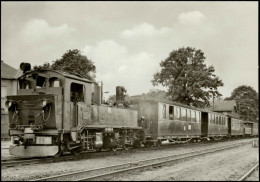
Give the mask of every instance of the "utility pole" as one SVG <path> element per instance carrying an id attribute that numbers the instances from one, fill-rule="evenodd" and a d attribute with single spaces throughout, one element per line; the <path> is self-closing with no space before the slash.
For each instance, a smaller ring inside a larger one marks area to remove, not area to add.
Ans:
<path id="1" fill-rule="evenodd" d="M 239 114 L 238 112 L 239 116 L 239 120 L 240 118 L 240 114 L 241 106 L 240 108 L 241 104 L 240 106 L 241 97 L 243 97 L 245 93 L 246 94 L 248 92 L 243 92 L 240 94 L 239 101 Z"/>
<path id="2" fill-rule="evenodd" d="M 249 122 L 249 111 L 250 107 L 248 105 L 247 109 L 248 107 L 248 115 L 247 119 Z"/>
<path id="3" fill-rule="evenodd" d="M 211 92 L 210 90 L 211 94 L 212 92 L 213 98 L 213 110 L 211 111 L 214 111 L 214 98 L 215 92 L 214 92 L 212 87 L 210 87 Z"/>

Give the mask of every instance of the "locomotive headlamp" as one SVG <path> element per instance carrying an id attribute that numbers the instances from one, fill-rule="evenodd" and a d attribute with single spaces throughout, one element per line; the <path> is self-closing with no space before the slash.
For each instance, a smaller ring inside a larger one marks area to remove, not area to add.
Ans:
<path id="1" fill-rule="evenodd" d="M 9 100 L 8 99 L 5 103 L 5 106 L 8 108 L 10 108 L 12 104 L 13 103 Z"/>
<path id="2" fill-rule="evenodd" d="M 45 107 L 50 104 L 51 104 L 51 101 L 50 101 L 46 99 L 44 99 L 41 104 L 41 107 Z"/>
<path id="3" fill-rule="evenodd" d="M 5 103 L 5 105 L 9 110 L 14 104 L 15 106 L 16 102 L 11 100 L 7 100 Z"/>
<path id="4" fill-rule="evenodd" d="M 42 103 L 42 107 L 45 107 L 47 105 L 47 101 L 45 100 L 43 100 Z"/>

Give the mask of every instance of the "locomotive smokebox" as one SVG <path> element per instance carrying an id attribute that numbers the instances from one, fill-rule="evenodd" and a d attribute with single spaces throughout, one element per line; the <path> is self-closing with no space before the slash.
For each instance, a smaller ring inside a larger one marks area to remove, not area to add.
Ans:
<path id="1" fill-rule="evenodd" d="M 116 89 L 116 101 L 117 105 L 119 103 L 124 103 L 125 101 L 125 97 L 124 93 L 128 92 L 127 91 L 123 86 L 117 86 Z"/>

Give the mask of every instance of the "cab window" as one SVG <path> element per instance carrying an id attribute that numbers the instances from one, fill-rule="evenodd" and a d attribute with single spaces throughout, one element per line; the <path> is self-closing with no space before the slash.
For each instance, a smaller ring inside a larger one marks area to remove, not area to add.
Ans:
<path id="1" fill-rule="evenodd" d="M 84 102 L 84 100 L 85 90 L 84 85 L 76 83 L 71 83 L 70 92 L 70 101 L 73 102 Z"/>
<path id="2" fill-rule="evenodd" d="M 53 77 L 49 79 L 50 87 L 61 87 L 60 81 L 57 77 Z"/>
<path id="3" fill-rule="evenodd" d="M 36 81 L 36 88 L 46 88 L 47 86 L 46 80 L 45 77 L 39 76 L 37 76 Z"/>

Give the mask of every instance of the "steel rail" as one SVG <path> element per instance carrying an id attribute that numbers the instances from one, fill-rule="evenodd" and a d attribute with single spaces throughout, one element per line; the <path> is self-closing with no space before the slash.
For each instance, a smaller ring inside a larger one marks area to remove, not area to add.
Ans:
<path id="1" fill-rule="evenodd" d="M 80 155 L 76 156 L 69 154 L 56 158 L 55 157 L 35 158 L 24 158 L 6 159 L 2 159 L 1 162 L 1 167 L 2 169 L 11 167 L 22 166 L 26 165 L 44 163 L 57 162 L 61 162 L 73 160 L 77 160 L 84 159 L 87 157 L 96 157 L 112 155 L 116 154 L 118 152 L 133 152 L 136 150 L 141 151 L 152 150 L 156 150 L 157 148 L 158 147 L 149 148 L 151 147 L 147 147 L 145 148 L 131 148 L 131 150 L 125 151 L 104 151 L 100 152 L 90 151 L 85 152 Z M 183 144 L 176 144 L 172 145 L 171 143 L 169 144 L 162 145 L 158 148 L 162 147 L 165 148 L 169 148 L 181 146 L 187 146 L 187 143 Z M 191 143 L 188 145 L 197 145 L 212 144 L 212 140 L 209 144 L 208 142 Z M 226 142 L 224 141 L 223 141 L 221 142 Z"/>
<path id="2" fill-rule="evenodd" d="M 259 165 L 259 162 L 254 166 L 244 175 L 239 179 L 237 180 L 240 181 L 245 181 L 245 179 L 246 179 L 256 170 Z"/>
<path id="3" fill-rule="evenodd" d="M 32 180 L 33 181 L 44 181 L 65 180 L 71 180 L 76 178 L 77 179 L 73 181 L 78 181 L 95 180 L 106 177 L 131 171 L 146 168 L 148 167 L 161 165 L 183 159 L 187 159 L 193 157 L 215 152 L 239 146 L 246 143 L 252 143 L 248 141 L 246 142 L 241 142 L 234 144 L 223 146 L 208 148 L 200 150 L 178 154 L 165 156 L 162 157 L 143 160 L 131 162 L 120 164 L 104 167 L 87 170 L 72 172 L 64 174 L 51 176 L 50 177 L 40 178 Z"/>
<path id="4" fill-rule="evenodd" d="M 117 153 L 118 152 L 132 152 L 130 151 L 133 150 L 137 150 L 141 151 L 157 149 L 158 148 L 153 148 L 148 147 L 144 148 L 129 148 L 132 149 L 127 151 L 123 150 L 124 151 L 117 150 L 119 151 L 103 151 L 99 152 L 93 151 L 88 151 L 76 156 L 71 154 L 68 154 L 57 158 L 53 157 L 35 158 L 22 158 L 6 159 L 2 159 L 1 161 L 1 165 L 2 169 L 11 167 L 27 165 L 33 164 L 44 163 L 56 162 L 74 160 L 78 160 L 83 159 L 87 157 L 98 157 L 102 156 L 113 155 Z M 160 147 L 167 148 L 176 147 L 180 146 L 184 146 L 184 144 L 180 144 L 170 145 L 166 144 L 168 145 L 163 145 Z M 189 145 L 195 144 L 194 145 L 198 144 L 198 143 L 193 143 Z M 199 143 L 201 145 L 205 144 L 203 143 Z"/>

